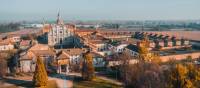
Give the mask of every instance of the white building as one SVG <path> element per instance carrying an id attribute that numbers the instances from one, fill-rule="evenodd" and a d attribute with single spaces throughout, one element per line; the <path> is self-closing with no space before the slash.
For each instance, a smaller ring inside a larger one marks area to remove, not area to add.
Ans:
<path id="1" fill-rule="evenodd" d="M 64 24 L 63 20 L 61 19 L 59 14 L 58 12 L 57 23 L 55 24 L 45 24 L 43 28 L 43 32 L 47 33 L 46 34 L 47 39 L 48 43 L 48 45 L 53 46 L 58 45 L 62 45 L 66 44 L 67 45 L 71 43 L 72 41 L 73 43 L 73 38 L 75 27 L 76 26 L 72 25 L 67 24 L 69 25 Z"/>
<path id="2" fill-rule="evenodd" d="M 126 45 L 127 46 L 129 45 L 127 43 L 123 43 L 119 42 L 118 44 L 109 44 L 109 47 L 113 53 L 122 53 L 125 49 Z"/>

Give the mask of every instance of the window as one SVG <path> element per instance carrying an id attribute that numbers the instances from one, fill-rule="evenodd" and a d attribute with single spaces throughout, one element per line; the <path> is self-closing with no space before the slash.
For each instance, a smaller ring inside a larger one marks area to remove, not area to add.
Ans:
<path id="1" fill-rule="evenodd" d="M 60 40 L 60 44 L 64 43 L 63 42 L 61 37 Z"/>

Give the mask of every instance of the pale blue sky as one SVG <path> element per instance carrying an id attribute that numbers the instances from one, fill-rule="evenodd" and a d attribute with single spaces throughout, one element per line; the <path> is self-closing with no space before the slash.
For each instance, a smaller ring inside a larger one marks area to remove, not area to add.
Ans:
<path id="1" fill-rule="evenodd" d="M 41 20 L 44 18 L 47 20 L 54 20 L 56 16 L 59 9 L 60 9 L 62 18 L 66 20 L 175 20 L 196 19 L 200 19 L 200 0 L 0 0 L 0 21 L 9 20 L 13 20 L 17 21 L 24 20 Z"/>

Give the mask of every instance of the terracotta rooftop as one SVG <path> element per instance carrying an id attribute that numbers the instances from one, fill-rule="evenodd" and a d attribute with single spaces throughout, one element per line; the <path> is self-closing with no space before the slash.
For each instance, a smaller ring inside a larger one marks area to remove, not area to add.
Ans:
<path id="1" fill-rule="evenodd" d="M 43 33 L 49 32 L 52 27 L 50 26 L 52 25 L 47 24 L 45 25 L 44 25 L 43 29 Z"/>
<path id="2" fill-rule="evenodd" d="M 0 41 L 0 45 L 7 45 L 12 44 L 10 40 L 8 39 L 4 40 L 2 40 Z"/>
<path id="3" fill-rule="evenodd" d="M 20 46 L 29 46 L 31 42 L 31 40 L 23 40 L 20 42 Z"/>
<path id="4" fill-rule="evenodd" d="M 45 55 L 54 56 L 55 54 L 56 53 L 50 50 L 33 50 L 35 51 L 30 51 L 32 52 L 37 56 L 41 56 Z"/>
<path id="5" fill-rule="evenodd" d="M 99 54 L 94 52 L 90 52 L 90 54 L 91 54 L 93 58 L 98 57 L 104 58 L 105 57 Z"/>
<path id="6" fill-rule="evenodd" d="M 65 52 L 61 51 L 57 56 L 57 59 L 69 59 L 69 58 Z"/>
<path id="7" fill-rule="evenodd" d="M 126 41 L 121 40 L 123 41 L 118 41 L 110 42 L 110 44 L 114 46 L 118 46 L 124 44 L 130 44 L 128 43 L 130 42 Z"/>
<path id="8" fill-rule="evenodd" d="M 105 38 L 99 35 L 86 35 L 82 37 L 85 39 L 92 40 L 105 40 Z"/>
<path id="9" fill-rule="evenodd" d="M 97 30 L 91 29 L 80 29 L 76 30 L 76 32 L 95 32 Z"/>
<path id="10" fill-rule="evenodd" d="M 106 42 L 108 41 L 96 40 L 90 40 L 89 42 L 93 44 L 101 44 Z"/>
<path id="11" fill-rule="evenodd" d="M 69 49 L 63 49 L 62 51 L 71 56 L 76 55 L 81 55 L 81 54 L 86 52 L 87 50 L 83 48 L 84 49 L 76 48 L 73 48 Z"/>
<path id="12" fill-rule="evenodd" d="M 29 49 L 30 50 L 49 50 L 50 49 L 48 45 L 42 44 L 36 44 Z"/>
<path id="13" fill-rule="evenodd" d="M 20 34 L 8 34 L 7 37 L 20 37 Z"/>

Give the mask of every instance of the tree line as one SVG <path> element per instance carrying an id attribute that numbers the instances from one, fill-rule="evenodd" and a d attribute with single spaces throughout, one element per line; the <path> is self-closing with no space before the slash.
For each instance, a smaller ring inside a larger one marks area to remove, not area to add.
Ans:
<path id="1" fill-rule="evenodd" d="M 0 24 L 0 32 L 3 33 L 7 32 L 11 32 L 15 31 L 20 30 L 19 28 L 21 24 L 19 23 L 9 23 L 7 24 Z"/>

